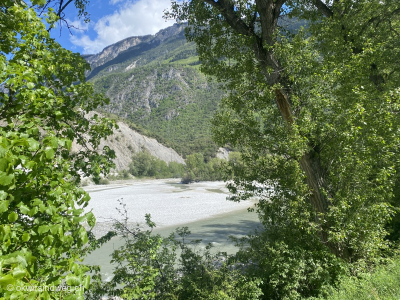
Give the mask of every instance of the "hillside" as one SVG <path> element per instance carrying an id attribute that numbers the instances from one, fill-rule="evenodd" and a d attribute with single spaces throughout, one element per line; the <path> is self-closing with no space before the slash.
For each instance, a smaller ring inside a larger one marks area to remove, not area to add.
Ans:
<path id="1" fill-rule="evenodd" d="M 116 171 L 127 170 L 132 160 L 133 154 L 146 149 L 151 155 L 164 161 L 167 163 L 172 162 L 184 163 L 184 159 L 173 149 L 163 145 L 153 138 L 150 138 L 134 130 L 126 123 L 121 121 L 116 123 L 119 128 L 114 130 L 113 134 L 109 136 L 107 140 L 102 140 L 99 146 L 101 150 L 104 146 L 108 146 L 115 151 L 116 157 L 114 160 Z M 74 141 L 72 148 L 72 151 L 76 152 L 80 150 Z"/>
<path id="2" fill-rule="evenodd" d="M 165 141 L 181 154 L 185 155 L 195 152 L 202 152 L 208 155 L 215 155 L 217 148 L 210 138 L 210 121 L 223 94 L 216 83 L 208 81 L 199 69 L 199 62 L 194 44 L 186 42 L 184 35 L 184 25 L 175 24 L 155 34 L 141 37 L 131 37 L 105 48 L 100 54 L 85 56 L 92 67 L 92 71 L 87 74 L 89 80 L 94 84 L 96 91 L 105 93 L 110 99 L 110 105 L 104 108 L 105 112 L 113 113 L 134 123 L 139 125 Z"/>

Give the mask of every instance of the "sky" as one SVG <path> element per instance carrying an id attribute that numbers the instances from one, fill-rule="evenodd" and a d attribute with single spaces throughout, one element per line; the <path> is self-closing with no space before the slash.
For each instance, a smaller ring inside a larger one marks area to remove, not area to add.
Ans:
<path id="1" fill-rule="evenodd" d="M 160 30 L 174 24 L 173 20 L 166 21 L 163 17 L 163 11 L 171 6 L 171 0 L 90 0 L 87 10 L 90 15 L 91 22 L 88 24 L 77 18 L 77 11 L 71 4 L 66 13 L 66 17 L 69 23 L 80 29 L 71 29 L 71 34 L 65 26 L 62 27 L 61 34 L 59 29 L 53 29 L 51 35 L 66 49 L 83 54 L 95 54 L 101 52 L 105 47 L 128 37 L 154 34 Z"/>

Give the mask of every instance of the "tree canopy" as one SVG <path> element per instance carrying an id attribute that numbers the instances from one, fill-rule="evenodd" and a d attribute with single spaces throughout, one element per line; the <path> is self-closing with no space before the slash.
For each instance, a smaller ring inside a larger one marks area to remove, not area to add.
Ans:
<path id="1" fill-rule="evenodd" d="M 202 71 L 224 84 L 227 93 L 213 122 L 215 140 L 221 145 L 230 144 L 241 149 L 243 163 L 234 170 L 235 178 L 230 190 L 236 193 L 232 198 L 238 200 L 254 196 L 259 197 L 258 210 L 265 229 L 264 234 L 250 241 L 253 248 L 251 261 L 256 261 L 263 270 L 266 284 L 265 293 L 273 297 L 312 295 L 319 285 L 337 276 L 343 262 L 351 264 L 354 271 L 377 258 L 389 245 L 386 226 L 395 212 L 394 186 L 398 180 L 399 121 L 400 87 L 399 61 L 400 3 L 396 1 L 364 0 L 325 1 L 321 0 L 258 0 L 254 1 L 208 0 L 195 0 L 180 2 L 173 1 L 171 10 L 165 15 L 189 24 L 185 35 L 197 45 Z"/>
<path id="2" fill-rule="evenodd" d="M 107 99 L 93 92 L 92 86 L 85 82 L 85 71 L 89 66 L 80 56 L 64 49 L 50 37 L 48 31 L 36 12 L 21 1 L 2 1 L 0 5 L 0 239 L 0 299 L 83 299 L 83 290 L 89 286 L 90 277 L 84 273 L 89 269 L 79 263 L 88 241 L 87 232 L 82 223 L 86 221 L 90 228 L 96 220 L 91 212 L 85 214 L 84 209 L 91 197 L 79 187 L 80 176 L 91 176 L 97 181 L 102 173 L 107 173 L 112 165 L 113 152 L 109 148 L 97 149 L 101 139 L 112 133 L 114 122 L 100 118 L 94 113 L 88 114 L 96 107 L 107 103 Z M 60 19 L 50 8 L 46 16 L 47 23 L 51 26 Z M 73 142 L 77 145 L 77 151 L 70 151 Z"/>

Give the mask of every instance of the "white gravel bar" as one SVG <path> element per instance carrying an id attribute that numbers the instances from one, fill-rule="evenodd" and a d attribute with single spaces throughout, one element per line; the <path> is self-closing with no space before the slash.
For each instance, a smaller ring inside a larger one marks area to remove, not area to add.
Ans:
<path id="1" fill-rule="evenodd" d="M 155 222 L 158 228 L 180 225 L 195 221 L 214 217 L 218 215 L 248 208 L 254 204 L 252 201 L 243 201 L 239 203 L 225 200 L 229 194 L 224 182 L 204 182 L 188 184 L 180 184 L 178 180 L 166 179 L 162 180 L 134 180 L 127 182 L 112 184 L 104 186 L 93 186 L 85 187 L 85 190 L 89 192 L 91 199 L 90 203 L 86 211 L 92 210 L 98 223 L 109 223 L 116 219 L 120 220 L 124 218 L 115 210 L 119 206 L 118 199 L 121 199 L 126 206 L 130 223 L 136 223 L 143 224 L 145 219 L 144 217 L 146 213 L 150 213 L 153 222 Z"/>

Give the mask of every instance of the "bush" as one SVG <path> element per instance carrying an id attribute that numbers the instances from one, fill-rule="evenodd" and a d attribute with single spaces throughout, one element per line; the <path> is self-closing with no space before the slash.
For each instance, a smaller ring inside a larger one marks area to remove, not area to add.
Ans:
<path id="1" fill-rule="evenodd" d="M 110 183 L 108 179 L 106 178 L 101 178 L 98 183 L 100 185 L 108 185 Z"/>
<path id="2" fill-rule="evenodd" d="M 85 179 L 81 181 L 80 186 L 83 187 L 88 186 L 88 185 L 92 184 L 92 182 L 89 178 L 85 178 Z"/>
<path id="3" fill-rule="evenodd" d="M 114 225 L 115 230 L 126 243 L 112 254 L 112 262 L 116 266 L 113 277 L 110 282 L 104 284 L 95 291 L 92 288 L 91 293 L 95 294 L 97 299 L 106 294 L 119 296 L 125 299 L 154 299 L 166 300 L 170 299 L 181 300 L 256 300 L 262 294 L 259 287 L 260 281 L 246 278 L 235 265 L 235 261 L 231 260 L 225 253 L 211 254 L 211 245 L 207 246 L 205 250 L 196 250 L 200 240 L 188 242 L 190 232 L 187 227 L 179 228 L 167 238 L 151 233 L 156 225 L 150 220 L 150 215 L 146 215 L 146 222 L 149 229 L 144 230 L 138 226 L 130 228 L 127 217 L 121 222 L 117 221 Z M 126 216 L 126 207 L 121 202 L 121 213 Z"/>

